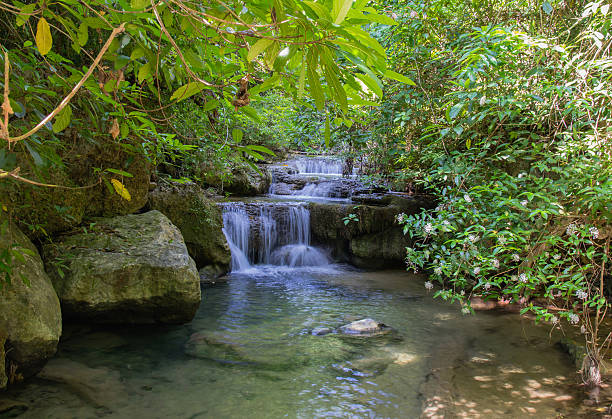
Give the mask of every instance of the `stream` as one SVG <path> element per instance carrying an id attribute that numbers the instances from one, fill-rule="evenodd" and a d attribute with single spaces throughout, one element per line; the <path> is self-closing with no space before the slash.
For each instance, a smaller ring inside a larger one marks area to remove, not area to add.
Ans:
<path id="1" fill-rule="evenodd" d="M 280 196 L 273 187 L 268 197 L 221 204 L 224 210 L 224 230 L 232 251 L 232 271 L 224 284 L 203 290 L 203 300 L 195 319 L 187 325 L 173 326 L 94 328 L 86 326 L 66 326 L 57 357 L 50 362 L 57 374 L 66 373 L 61 385 L 43 376 L 9 391 L 9 397 L 28 406 L 20 418 L 246 418 L 324 418 L 509 417 L 570 417 L 579 408 L 583 397 L 575 385 L 575 370 L 568 357 L 554 346 L 560 337 L 545 325 L 537 325 L 516 315 L 481 313 L 464 317 L 458 307 L 434 299 L 423 285 L 425 278 L 401 270 L 363 271 L 334 261 L 326 249 L 312 246 L 310 239 L 310 215 L 305 202 L 311 199 L 348 200 L 348 196 L 324 196 L 341 167 L 336 161 L 296 164 L 297 172 L 326 179 Z M 362 318 L 371 318 L 392 328 L 390 333 L 371 337 L 355 337 L 337 332 L 340 326 Z M 323 184 L 315 195 L 304 195 Z M 328 334 L 316 335 L 317 331 L 327 328 Z"/>

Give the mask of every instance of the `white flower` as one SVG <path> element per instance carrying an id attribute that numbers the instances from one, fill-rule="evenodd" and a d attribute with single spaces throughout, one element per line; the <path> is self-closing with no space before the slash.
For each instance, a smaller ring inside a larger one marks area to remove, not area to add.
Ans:
<path id="1" fill-rule="evenodd" d="M 478 239 L 478 237 L 474 234 L 469 234 L 468 236 L 468 240 L 473 243 L 475 243 Z"/>
<path id="2" fill-rule="evenodd" d="M 434 273 L 438 275 L 442 275 L 442 268 L 440 266 L 436 266 L 438 267 L 434 268 Z"/>
<path id="3" fill-rule="evenodd" d="M 518 281 L 518 276 L 516 275 L 512 275 L 510 279 L 512 279 L 510 280 L 514 282 Z"/>
<path id="4" fill-rule="evenodd" d="M 559 321 L 557 317 L 558 316 L 553 315 L 550 320 L 553 325 L 556 325 Z"/>
<path id="5" fill-rule="evenodd" d="M 520 262 L 520 256 L 518 254 L 514 253 L 512 256 L 513 261 L 518 262 Z"/>
<path id="6" fill-rule="evenodd" d="M 578 299 L 585 300 L 588 298 L 588 294 L 585 291 L 581 290 L 577 290 L 575 294 Z"/>
<path id="7" fill-rule="evenodd" d="M 518 278 L 519 281 L 523 283 L 527 283 L 528 279 L 525 273 L 521 273 Z"/>
<path id="8" fill-rule="evenodd" d="M 482 107 L 483 106 L 486 104 L 486 95 L 483 95 L 480 99 L 479 103 Z"/>
<path id="9" fill-rule="evenodd" d="M 500 245 L 503 246 L 506 244 L 507 240 L 505 236 L 499 236 L 497 240 Z"/>
<path id="10" fill-rule="evenodd" d="M 413 10 L 412 12 L 411 10 L 410 16 L 411 18 L 415 18 L 418 17 L 418 13 L 417 12 Z"/>
<path id="11" fill-rule="evenodd" d="M 595 227 L 594 226 L 589 228 L 589 232 L 593 239 L 597 239 L 599 236 L 599 230 Z"/>
<path id="12" fill-rule="evenodd" d="M 465 306 L 463 306 L 461 310 L 462 314 L 470 314 L 470 310 L 469 307 Z"/>
<path id="13" fill-rule="evenodd" d="M 498 259 L 496 258 L 494 259 L 493 259 L 491 263 L 492 263 L 492 266 L 496 269 L 500 267 L 500 263 Z"/>
<path id="14" fill-rule="evenodd" d="M 573 235 L 576 233 L 577 229 L 577 227 L 575 223 L 572 223 L 567 227 L 566 232 L 569 235 Z"/>
<path id="15" fill-rule="evenodd" d="M 450 226 L 450 222 L 447 220 L 445 220 L 441 223 L 446 226 Z"/>
<path id="16" fill-rule="evenodd" d="M 466 202 L 471 203 L 472 201 L 471 197 L 467 194 L 465 194 L 464 197 L 463 197 Z"/>
<path id="17" fill-rule="evenodd" d="M 573 313 L 569 315 L 569 320 L 571 324 L 578 324 L 579 322 L 579 316 L 576 314 Z"/>
<path id="18" fill-rule="evenodd" d="M 519 174 L 518 177 L 519 179 L 524 177 L 528 174 L 525 172 L 523 172 Z"/>
<path id="19" fill-rule="evenodd" d="M 463 296 L 465 295 L 465 291 L 463 290 L 461 290 L 460 295 Z"/>
<path id="20" fill-rule="evenodd" d="M 581 333 L 584 334 L 585 334 L 587 330 L 585 326 L 583 324 L 581 327 Z"/>
<path id="21" fill-rule="evenodd" d="M 428 281 L 427 280 L 424 284 L 424 285 L 427 290 L 431 290 L 433 287 L 433 286 L 432 282 Z"/>
<path id="22" fill-rule="evenodd" d="M 526 207 L 528 204 L 528 200 L 523 200 L 519 203 L 523 206 Z"/>
<path id="23" fill-rule="evenodd" d="M 561 258 L 561 255 L 557 253 L 557 255 L 556 253 L 553 257 L 553 259 L 558 260 Z"/>
<path id="24" fill-rule="evenodd" d="M 396 221 L 399 223 L 403 223 L 405 220 L 406 214 L 402 213 L 396 215 Z"/>
<path id="25" fill-rule="evenodd" d="M 424 227 L 424 231 L 427 235 L 428 234 L 432 233 L 434 229 L 432 224 L 431 223 L 427 223 Z"/>
<path id="26" fill-rule="evenodd" d="M 480 267 L 475 267 L 473 270 L 474 275 L 478 275 L 480 272 Z"/>
<path id="27" fill-rule="evenodd" d="M 490 283 L 486 283 L 484 286 L 485 290 L 489 290 L 491 288 L 491 284 Z"/>

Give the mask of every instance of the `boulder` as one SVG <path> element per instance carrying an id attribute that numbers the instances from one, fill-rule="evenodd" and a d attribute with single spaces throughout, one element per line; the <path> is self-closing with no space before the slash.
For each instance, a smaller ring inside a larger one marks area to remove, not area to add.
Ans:
<path id="1" fill-rule="evenodd" d="M 320 326 L 319 327 L 315 327 L 311 332 L 312 335 L 317 336 L 322 336 L 332 333 L 332 329 L 328 327 Z"/>
<path id="2" fill-rule="evenodd" d="M 259 173 L 247 166 L 248 167 L 237 167 L 232 172 L 232 178 L 229 183 L 223 189 L 228 192 L 242 196 L 253 196 L 267 193 L 272 181 L 272 177 L 269 171 L 264 167 L 259 168 L 261 173 Z"/>
<path id="3" fill-rule="evenodd" d="M 149 207 L 154 210 L 158 210 L 170 219 L 173 224 L 180 230 L 190 255 L 196 263 L 197 268 L 210 267 L 209 271 L 215 272 L 220 276 L 228 271 L 231 258 L 230 250 L 223 231 L 223 221 L 220 208 L 210 199 L 206 195 L 200 187 L 192 183 L 185 184 L 173 183 L 159 186 L 149 194 Z"/>
<path id="4" fill-rule="evenodd" d="M 358 320 L 348 324 L 340 327 L 339 332 L 343 334 L 348 335 L 362 337 L 366 337 L 375 336 L 387 333 L 391 331 L 391 328 L 370 318 L 366 318 L 364 319 Z"/>
<path id="5" fill-rule="evenodd" d="M 46 266 L 61 302 L 63 315 L 67 318 L 96 323 L 181 323 L 190 321 L 196 313 L 201 297 L 198 273 L 194 261 L 190 258 L 180 232 L 161 212 L 155 210 L 142 214 L 95 219 L 88 230 L 59 237 L 55 243 L 43 246 Z"/>
<path id="6" fill-rule="evenodd" d="M 37 250 L 27 237 L 15 226 L 5 219 L 3 223 L 0 217 L 0 246 L 2 250 L 11 249 L 12 257 L 11 263 L 10 283 L 5 283 L 5 276 L 0 277 L 0 335 L 6 337 L 6 344 L 0 345 L 6 352 L 6 363 L 14 369 L 15 378 L 28 377 L 38 372 L 49 358 L 55 354 L 62 329 L 61 313 L 59 301 L 49 278 L 45 272 L 43 264 Z"/>

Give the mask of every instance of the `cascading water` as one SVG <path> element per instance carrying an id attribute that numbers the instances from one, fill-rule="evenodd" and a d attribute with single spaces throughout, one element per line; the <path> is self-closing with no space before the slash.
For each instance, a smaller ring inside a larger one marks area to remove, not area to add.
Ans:
<path id="1" fill-rule="evenodd" d="M 324 252 L 310 245 L 310 212 L 303 204 L 258 202 L 254 203 L 234 202 L 222 204 L 224 225 L 224 231 L 232 253 L 231 272 L 243 271 L 255 264 L 274 265 L 294 267 L 309 266 L 324 266 L 329 265 L 330 261 Z"/>
<path id="2" fill-rule="evenodd" d="M 299 158 L 293 161 L 300 174 L 323 174 L 342 175 L 343 161 L 335 158 L 322 158 Z"/>

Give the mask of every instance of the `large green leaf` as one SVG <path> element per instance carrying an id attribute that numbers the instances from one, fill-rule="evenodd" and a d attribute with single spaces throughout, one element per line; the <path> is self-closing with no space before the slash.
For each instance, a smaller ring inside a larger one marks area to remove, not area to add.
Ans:
<path id="1" fill-rule="evenodd" d="M 259 54 L 263 52 L 274 43 L 274 39 L 263 38 L 258 40 L 255 44 L 251 46 L 247 55 L 247 61 L 253 61 Z"/>
<path id="2" fill-rule="evenodd" d="M 179 102 L 192 96 L 200 92 L 207 87 L 206 85 L 200 82 L 196 81 L 197 82 L 191 82 L 177 89 L 171 96 L 170 100 L 176 100 Z"/>

